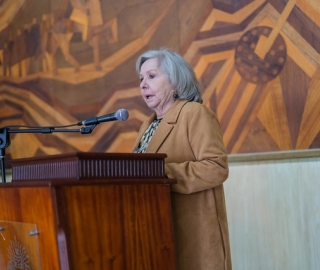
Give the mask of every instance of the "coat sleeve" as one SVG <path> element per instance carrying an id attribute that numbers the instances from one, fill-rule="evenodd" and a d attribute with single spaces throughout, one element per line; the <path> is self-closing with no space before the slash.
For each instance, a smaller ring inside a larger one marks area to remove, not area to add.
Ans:
<path id="1" fill-rule="evenodd" d="M 223 141 L 220 125 L 215 114 L 211 110 L 204 106 L 199 106 L 198 108 L 187 116 L 185 125 L 188 144 L 184 147 L 190 147 L 193 153 L 193 158 L 180 163 L 165 163 L 165 172 L 168 178 L 172 178 L 176 179 L 178 183 L 171 186 L 171 191 L 184 194 L 188 194 L 212 188 L 222 184 L 228 178 L 228 163 L 226 151 Z"/>

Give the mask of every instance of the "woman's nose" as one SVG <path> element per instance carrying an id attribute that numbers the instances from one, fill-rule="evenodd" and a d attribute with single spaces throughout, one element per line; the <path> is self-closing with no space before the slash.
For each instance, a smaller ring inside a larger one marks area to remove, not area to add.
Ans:
<path id="1" fill-rule="evenodd" d="M 147 87 L 146 80 L 147 79 L 141 79 L 140 86 L 141 89 L 143 89 Z"/>

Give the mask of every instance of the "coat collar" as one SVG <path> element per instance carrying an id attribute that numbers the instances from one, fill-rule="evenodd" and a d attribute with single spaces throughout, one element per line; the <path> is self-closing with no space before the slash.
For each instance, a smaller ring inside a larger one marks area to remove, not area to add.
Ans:
<path id="1" fill-rule="evenodd" d="M 182 108 L 188 101 L 186 100 L 176 100 L 165 115 L 155 133 L 148 147 L 146 152 L 149 153 L 157 153 L 158 150 L 167 137 L 170 133 L 174 127 L 174 126 L 177 121 Z M 154 112 L 142 125 L 136 141 L 134 145 L 134 149 L 137 146 L 141 139 L 141 138 L 146 130 L 154 119 L 155 119 L 156 115 Z"/>
<path id="2" fill-rule="evenodd" d="M 167 122 L 168 123 L 173 124 L 177 122 L 178 118 L 182 108 L 188 101 L 186 100 L 176 100 L 173 104 L 169 110 L 165 115 L 163 119 L 163 121 Z"/>

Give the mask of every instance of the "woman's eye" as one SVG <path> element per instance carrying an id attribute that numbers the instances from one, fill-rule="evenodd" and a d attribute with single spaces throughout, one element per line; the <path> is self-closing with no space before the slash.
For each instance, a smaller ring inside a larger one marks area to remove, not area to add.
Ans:
<path id="1" fill-rule="evenodd" d="M 151 74 L 149 76 L 148 74 L 148 79 L 152 79 L 156 76 L 152 74 Z M 140 79 L 140 84 L 144 79 L 142 76 Z"/>

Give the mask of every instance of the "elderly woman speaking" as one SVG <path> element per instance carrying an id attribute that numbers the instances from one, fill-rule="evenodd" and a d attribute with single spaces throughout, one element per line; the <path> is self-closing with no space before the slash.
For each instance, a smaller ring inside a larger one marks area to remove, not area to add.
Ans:
<path id="1" fill-rule="evenodd" d="M 173 219 L 177 268 L 181 270 L 210 270 L 231 269 L 231 262 L 226 210 L 224 197 L 223 182 L 228 178 L 228 164 L 226 151 L 224 146 L 220 127 L 215 113 L 202 104 L 202 98 L 197 79 L 193 70 L 187 62 L 178 54 L 168 49 L 146 51 L 137 59 L 136 68 L 140 78 L 140 84 L 141 94 L 148 107 L 153 110 L 153 114 L 142 124 L 133 151 L 137 153 L 166 153 L 167 157 L 165 161 L 165 173 L 167 177 L 176 179 L 178 183 L 171 186 Z"/>

